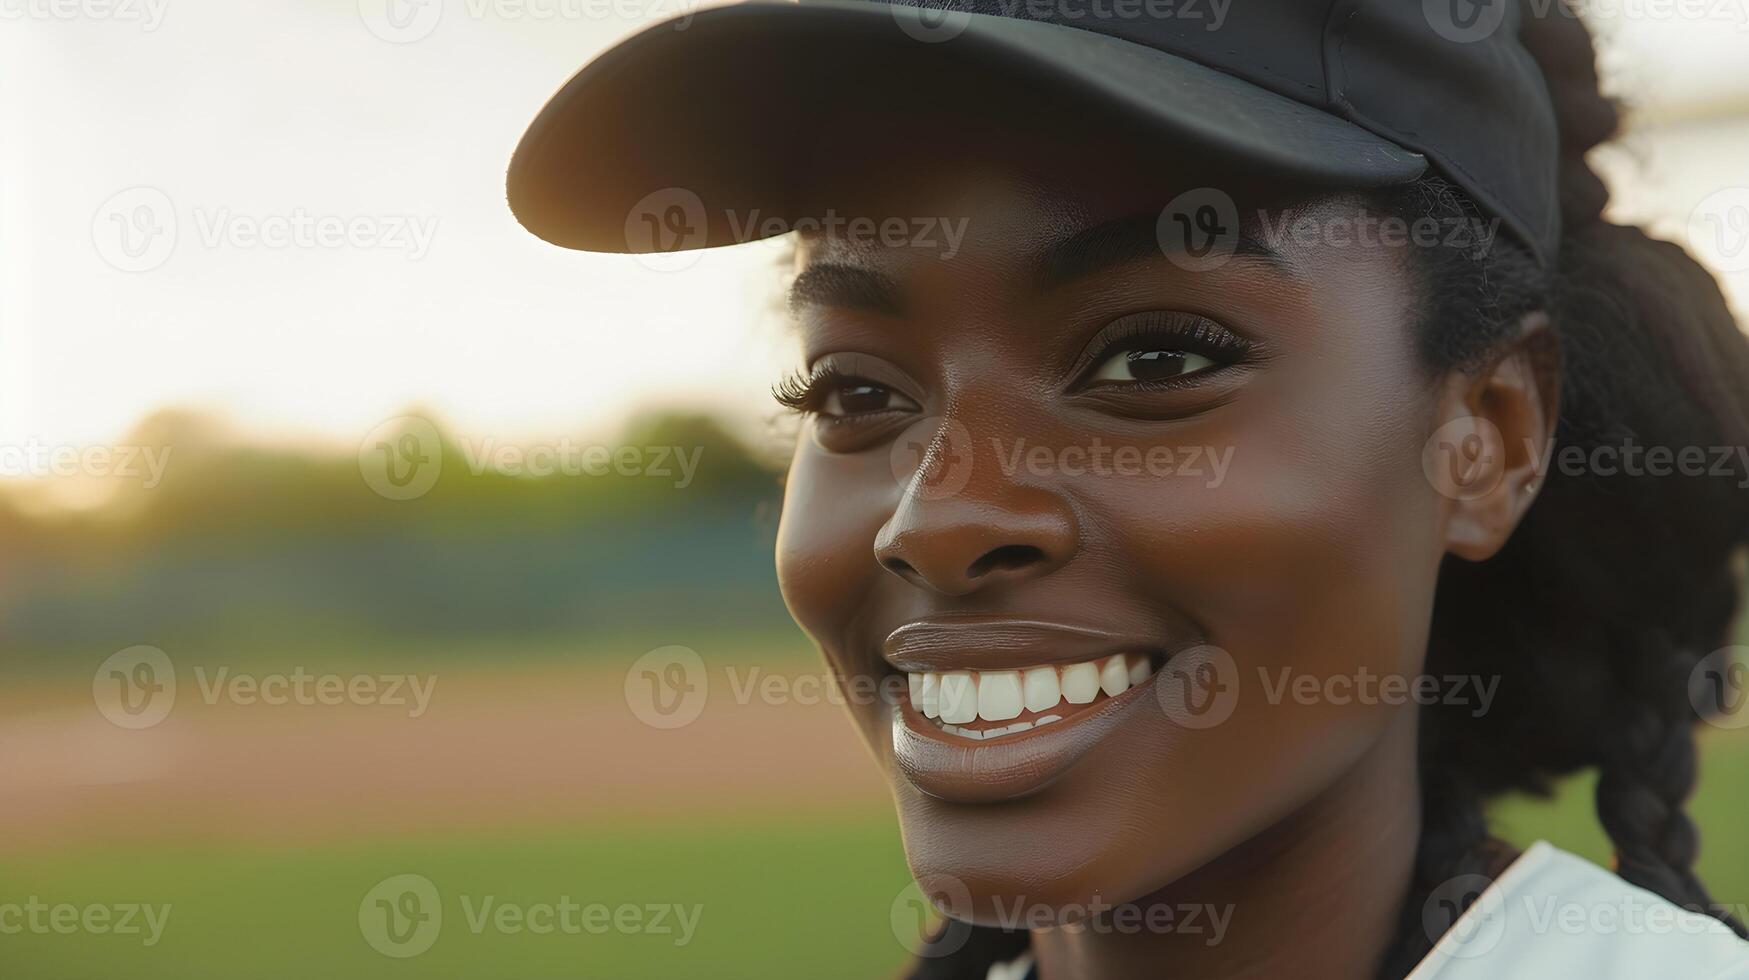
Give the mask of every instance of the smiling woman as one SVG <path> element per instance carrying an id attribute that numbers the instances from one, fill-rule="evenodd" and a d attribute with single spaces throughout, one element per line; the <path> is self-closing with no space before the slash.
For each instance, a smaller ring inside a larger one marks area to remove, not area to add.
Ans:
<path id="1" fill-rule="evenodd" d="M 1743 927 L 1709 897 L 1691 870 L 1698 844 L 1682 805 L 1694 782 L 1693 726 L 1724 677 L 1749 513 L 1737 481 L 1550 470 L 1556 446 L 1731 446 L 1749 441 L 1749 350 L 1708 276 L 1679 250 L 1600 219 L 1606 196 L 1583 154 L 1615 131 L 1615 108 L 1599 95 L 1588 34 L 1564 7 L 1493 3 L 1456 20 L 1421 2 L 1262 2 L 1232 9 L 1218 32 L 1152 14 L 1054 23 L 1049 11 L 922 12 L 907 6 L 821 0 L 701 14 L 685 33 L 646 32 L 584 70 L 535 122 L 511 167 L 511 204 L 527 226 L 560 245 L 625 250 L 722 244 L 734 233 L 704 208 L 667 243 L 617 236 L 664 184 L 696 188 L 727 209 L 957 216 L 966 232 L 954 252 L 803 231 L 790 300 L 806 366 L 777 387 L 777 400 L 807 417 L 790 468 L 776 558 L 785 602 L 843 681 L 902 689 L 898 703 L 854 702 L 850 714 L 890 779 L 912 871 L 948 920 L 921 952 L 914 977 L 1357 977 L 1738 976 L 1749 970 Z M 1599 768 L 1598 814 L 1618 849 L 1616 876 L 1539 843 L 1519 854 L 1487 834 L 1483 801 L 1585 767 Z M 728 107 L 705 119 L 660 60 L 730 42 L 788 47 L 717 93 Z M 1585 910 L 1639 903 L 1680 928 L 1550 930 L 1548 903 Z M 1171 459 L 1193 448 L 1224 460 L 1219 481 L 1172 469 L 1074 465 L 1099 451 Z M 822 95 L 826 51 L 840 74 L 878 71 L 890 90 Z M 622 144 L 627 119 L 662 118 L 654 144 Z M 1183 927 L 1187 908 L 1223 922 L 1218 942 Z"/>

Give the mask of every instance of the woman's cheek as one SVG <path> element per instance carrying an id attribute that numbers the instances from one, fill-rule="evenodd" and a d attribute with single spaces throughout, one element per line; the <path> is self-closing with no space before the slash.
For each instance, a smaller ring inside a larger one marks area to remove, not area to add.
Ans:
<path id="1" fill-rule="evenodd" d="M 782 596 L 793 618 L 830 656 L 845 649 L 847 630 L 880 575 L 886 574 L 873 559 L 874 537 L 893 510 L 898 492 L 883 452 L 835 455 L 820 449 L 806 432 L 801 436 L 787 477 L 776 547 L 776 570 Z"/>
<path id="2" fill-rule="evenodd" d="M 1231 440 L 1230 461 L 1218 487 L 1191 480 L 1167 479 L 1145 493 L 1135 487 L 1102 524 L 1125 529 L 1131 566 L 1138 574 L 1128 585 L 1157 605 L 1178 609 L 1239 664 L 1247 689 L 1303 674 L 1319 677 L 1414 673 L 1418 668 L 1439 560 L 1436 513 L 1425 504 L 1426 486 L 1419 473 L 1392 461 L 1413 454 L 1354 450 L 1369 434 L 1395 442 L 1403 436 L 1346 424 L 1326 427 L 1301 415 L 1299 421 L 1247 428 L 1244 440 Z M 1220 435 L 1206 441 L 1219 452 Z"/>

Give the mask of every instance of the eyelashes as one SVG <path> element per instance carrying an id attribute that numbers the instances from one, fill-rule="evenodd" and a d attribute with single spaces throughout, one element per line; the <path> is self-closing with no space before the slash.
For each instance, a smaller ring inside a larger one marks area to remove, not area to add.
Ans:
<path id="1" fill-rule="evenodd" d="M 1223 369 L 1258 359 L 1258 345 L 1208 318 L 1194 314 L 1170 311 L 1152 311 L 1125 316 L 1108 324 L 1078 358 L 1069 373 L 1078 389 L 1143 392 L 1194 387 Z M 874 380 L 857 370 L 857 364 L 836 364 L 836 356 L 824 358 L 810 370 L 787 373 L 770 391 L 779 405 L 793 412 L 835 420 L 879 415 L 902 410 L 877 398 L 869 400 L 868 391 L 886 391 L 893 399 L 914 407 L 914 403 L 885 382 Z M 1182 364 L 1197 364 L 1196 369 L 1164 377 L 1129 377 L 1117 379 L 1094 376 L 1097 369 L 1126 354 L 1130 361 L 1162 363 L 1171 358 Z M 845 392 L 862 391 L 860 405 L 882 404 L 865 411 L 830 411 L 846 406 Z"/>
<path id="2" fill-rule="evenodd" d="M 786 377 L 773 388 L 773 396 L 782 405 L 792 410 L 835 422 L 859 418 L 870 419 L 919 409 L 919 405 L 892 385 L 825 365 L 807 375 L 795 374 Z"/>
<path id="3" fill-rule="evenodd" d="M 1245 360 L 1255 353 L 1256 345 L 1209 319 L 1192 314 L 1161 312 L 1127 316 L 1109 325 L 1078 364 L 1074 372 L 1078 378 L 1116 354 L 1149 349 L 1177 351 L 1202 355 L 1222 367 Z"/>
<path id="4" fill-rule="evenodd" d="M 772 396 L 781 406 L 793 412 L 804 413 L 810 412 L 817 400 L 817 395 L 822 387 L 823 372 L 817 369 L 811 372 L 793 371 L 783 377 L 771 389 Z"/>

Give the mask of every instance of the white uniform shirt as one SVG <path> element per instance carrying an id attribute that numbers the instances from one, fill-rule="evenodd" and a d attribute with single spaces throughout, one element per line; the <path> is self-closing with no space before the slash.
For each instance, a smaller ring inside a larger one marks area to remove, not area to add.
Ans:
<path id="1" fill-rule="evenodd" d="M 1717 980 L 1749 980 L 1749 945 L 1714 918 L 1685 910 L 1585 860 L 1540 841 L 1528 848 L 1474 901 L 1405 980 Z M 993 965 L 987 980 L 1018 980 L 1032 975 L 1033 958 L 1029 952 L 1010 962 Z"/>
<path id="2" fill-rule="evenodd" d="M 1642 980 L 1648 978 L 1679 980 L 1749 980 L 1749 945 L 1714 918 L 1685 910 L 1585 860 L 1540 841 L 1525 851 L 1466 911 L 1406 980 L 1498 980 L 1502 978 L 1583 978 L 1587 980 Z"/>

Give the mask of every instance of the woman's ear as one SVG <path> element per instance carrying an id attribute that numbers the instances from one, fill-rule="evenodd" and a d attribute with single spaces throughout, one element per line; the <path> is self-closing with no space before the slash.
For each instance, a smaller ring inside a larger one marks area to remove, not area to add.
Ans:
<path id="1" fill-rule="evenodd" d="M 1444 535 L 1448 552 L 1471 561 L 1485 560 L 1499 551 L 1539 492 L 1552 454 L 1560 401 L 1560 355 L 1558 339 L 1546 313 L 1538 311 L 1521 317 L 1516 335 L 1477 370 L 1451 372 L 1440 394 L 1436 430 L 1424 450 L 1424 464 L 1430 479 L 1445 498 Z"/>

